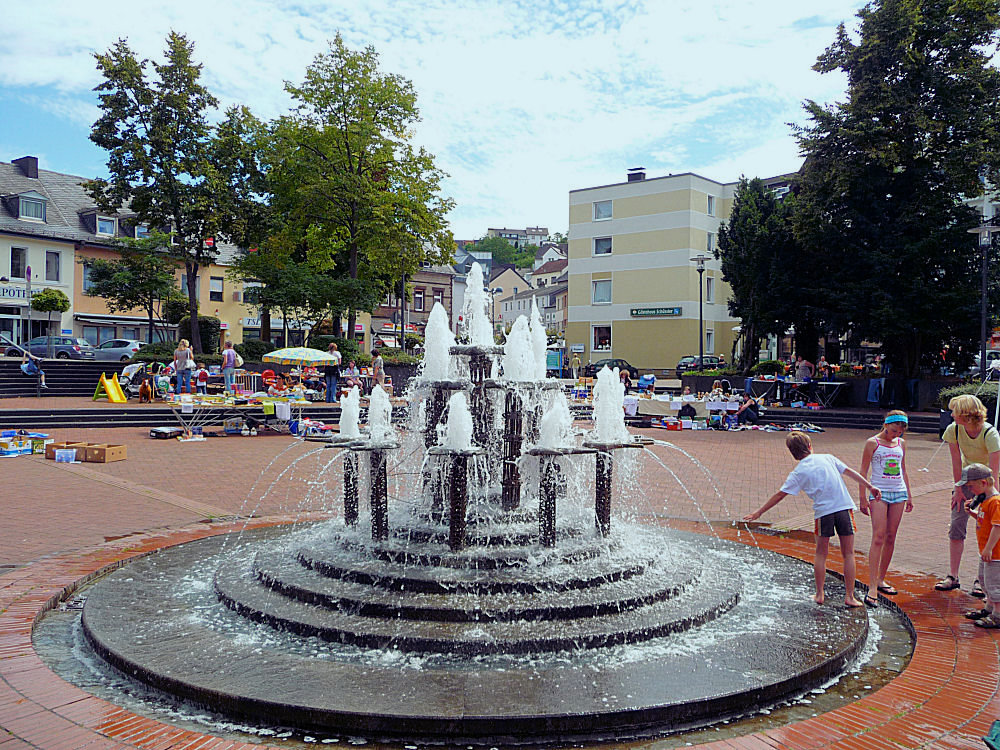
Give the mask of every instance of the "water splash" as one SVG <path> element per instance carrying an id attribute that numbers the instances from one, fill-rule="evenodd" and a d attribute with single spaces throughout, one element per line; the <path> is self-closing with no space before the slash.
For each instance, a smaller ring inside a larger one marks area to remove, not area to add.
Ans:
<path id="1" fill-rule="evenodd" d="M 368 420 L 370 436 L 373 443 L 393 442 L 396 437 L 395 431 L 391 423 L 392 406 L 388 395 L 381 385 L 377 385 L 373 388 L 369 401 Z"/>
<path id="2" fill-rule="evenodd" d="M 467 277 L 465 299 L 463 311 L 467 335 L 471 344 L 481 346 L 491 346 L 495 344 L 492 326 L 488 314 L 489 294 L 486 290 L 482 268 L 478 263 L 473 263 Z"/>
<path id="3" fill-rule="evenodd" d="M 597 375 L 597 380 L 593 394 L 593 414 L 595 425 L 593 434 L 595 442 L 607 444 L 631 441 L 631 436 L 625 425 L 623 408 L 625 388 L 621 382 L 618 369 L 610 370 L 606 365 Z"/>
<path id="4" fill-rule="evenodd" d="M 532 337 L 528 322 L 524 316 L 518 316 L 513 325 L 504 345 L 503 366 L 504 380 L 518 382 L 531 381 L 535 379 L 535 367 Z"/>
<path id="5" fill-rule="evenodd" d="M 575 446 L 575 441 L 572 423 L 572 418 L 565 398 L 559 397 L 554 399 L 542 417 L 539 427 L 539 447 L 551 449 L 560 449 L 571 448 Z"/>
<path id="6" fill-rule="evenodd" d="M 452 371 L 452 358 L 449 350 L 456 342 L 450 327 L 447 313 L 441 303 L 435 302 L 428 318 L 425 330 L 425 351 L 419 380 L 426 382 L 433 382 L 451 379 L 454 375 Z"/>
<path id="7" fill-rule="evenodd" d="M 533 297 L 529 324 L 531 335 L 531 340 L 534 363 L 534 372 L 532 380 L 543 381 L 546 377 L 547 358 L 546 360 L 547 336 L 537 305 L 536 298 Z"/>
<path id="8" fill-rule="evenodd" d="M 472 448 L 473 421 L 466 397 L 462 391 L 452 395 L 448 403 L 448 412 L 447 423 L 444 435 L 444 447 L 455 450 L 468 450 Z"/>
<path id="9" fill-rule="evenodd" d="M 359 438 L 361 435 L 359 426 L 360 414 L 360 392 L 358 386 L 353 386 L 347 396 L 341 399 L 341 405 L 340 435 L 349 438 Z"/>

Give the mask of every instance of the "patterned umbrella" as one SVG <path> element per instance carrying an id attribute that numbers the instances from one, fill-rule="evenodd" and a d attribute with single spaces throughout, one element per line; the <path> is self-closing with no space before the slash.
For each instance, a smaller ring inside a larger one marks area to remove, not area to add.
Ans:
<path id="1" fill-rule="evenodd" d="M 336 358 L 330 354 L 317 349 L 305 347 L 291 347 L 277 350 L 262 356 L 262 362 L 286 365 L 313 366 L 335 362 Z"/>

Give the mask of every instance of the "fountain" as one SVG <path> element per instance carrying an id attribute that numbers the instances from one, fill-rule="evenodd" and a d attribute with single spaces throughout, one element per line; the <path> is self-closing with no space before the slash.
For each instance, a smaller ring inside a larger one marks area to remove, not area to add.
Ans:
<path id="1" fill-rule="evenodd" d="M 441 306 L 435 305 L 427 327 L 427 356 L 409 396 L 419 447 L 418 479 L 390 496 L 388 478 L 402 442 L 391 424 L 391 404 L 381 388 L 372 393 L 366 434 L 358 428 L 358 392 L 346 397 L 339 445 L 344 451 L 344 517 L 299 528 L 280 527 L 190 542 L 131 563 L 90 588 L 81 621 L 88 645 L 104 660 L 138 681 L 231 717 L 265 720 L 307 730 L 382 737 L 494 743 L 641 736 L 696 726 L 752 711 L 828 681 L 857 654 L 867 635 L 867 614 L 789 600 L 782 610 L 795 619 L 784 627 L 757 623 L 760 599 L 775 580 L 809 589 L 812 568 L 751 547 L 630 523 L 612 511 L 636 442 L 625 428 L 618 372 L 602 370 L 595 389 L 595 429 L 580 441 L 558 383 L 544 380 L 545 336 L 537 311 L 515 323 L 504 347 L 494 345 L 480 268 L 472 266 L 467 297 L 467 344 L 455 344 Z M 360 487 L 366 483 L 368 507 L 359 509 Z M 180 583 L 211 580 L 211 588 Z M 370 534 L 359 520 L 368 512 Z"/>

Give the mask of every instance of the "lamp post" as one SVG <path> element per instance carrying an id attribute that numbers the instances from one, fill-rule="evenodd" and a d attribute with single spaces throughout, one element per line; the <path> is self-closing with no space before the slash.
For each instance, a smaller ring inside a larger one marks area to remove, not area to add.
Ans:
<path id="1" fill-rule="evenodd" d="M 968 230 L 970 234 L 978 234 L 981 253 L 981 267 L 980 354 L 980 377 L 984 382 L 988 377 L 987 369 L 988 313 L 988 271 L 989 253 L 993 234 L 1000 231 L 1000 226 L 992 225 L 992 204 L 987 200 L 984 205 L 983 223 L 979 226 Z"/>
<path id="2" fill-rule="evenodd" d="M 703 371 L 704 342 L 703 311 L 703 277 L 706 262 L 712 258 L 704 254 L 700 254 L 689 260 L 695 263 L 699 276 L 699 324 L 698 328 L 699 348 L 698 370 Z"/>
<path id="3" fill-rule="evenodd" d="M 498 286 L 490 290 L 491 300 L 491 323 L 493 328 L 494 338 L 496 335 L 495 306 L 495 299 L 497 295 L 503 293 L 503 288 Z"/>

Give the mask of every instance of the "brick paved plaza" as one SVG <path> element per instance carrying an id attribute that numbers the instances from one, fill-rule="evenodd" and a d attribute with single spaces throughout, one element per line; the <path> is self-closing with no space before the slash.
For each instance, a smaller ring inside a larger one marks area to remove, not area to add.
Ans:
<path id="1" fill-rule="evenodd" d="M 0 459 L 3 511 L 0 527 L 0 749 L 74 747 L 114 748 L 251 747 L 239 742 L 212 740 L 141 719 L 86 695 L 48 672 L 29 648 L 30 624 L 40 609 L 61 587 L 110 562 L 156 546 L 214 532 L 252 514 L 258 523 L 320 510 L 341 496 L 337 479 L 320 488 L 312 480 L 331 455 L 286 436 L 212 438 L 200 443 L 150 440 L 147 429 L 54 430 L 54 438 L 127 444 L 129 460 L 108 464 L 59 465 L 36 456 Z M 959 614 L 977 602 L 963 593 L 932 592 L 933 579 L 946 572 L 947 542 L 945 536 L 950 480 L 949 456 L 934 435 L 912 435 L 908 441 L 908 466 L 917 508 L 903 519 L 890 580 L 901 589 L 900 603 L 913 619 L 918 633 L 917 653 L 903 677 L 864 701 L 793 727 L 713 744 L 717 747 L 925 747 L 978 748 L 991 720 L 1000 716 L 998 641 L 992 632 L 980 631 Z M 779 485 L 794 463 L 784 447 L 785 433 L 669 432 L 645 429 L 644 435 L 674 442 L 682 451 L 659 445 L 652 448 L 668 469 L 647 460 L 634 479 L 645 495 L 625 511 L 690 527 L 691 521 L 713 520 L 719 533 L 751 544 L 749 535 L 724 523 L 758 507 Z M 866 431 L 834 430 L 813 436 L 816 451 L 834 453 L 857 468 Z M 760 544 L 808 559 L 812 545 L 805 535 L 756 535 Z M 805 497 L 783 501 L 764 521 L 791 520 L 802 525 L 811 506 Z M 975 576 L 974 541 L 970 541 L 960 574 L 966 590 Z M 869 539 L 867 519 L 859 515 L 858 551 L 866 551 Z M 849 715 L 864 705 L 884 705 L 883 714 Z M 122 731 L 100 711 L 113 714 L 133 731 Z M 891 722 L 912 712 L 907 723 Z M 858 578 L 866 581 L 863 563 Z"/>

